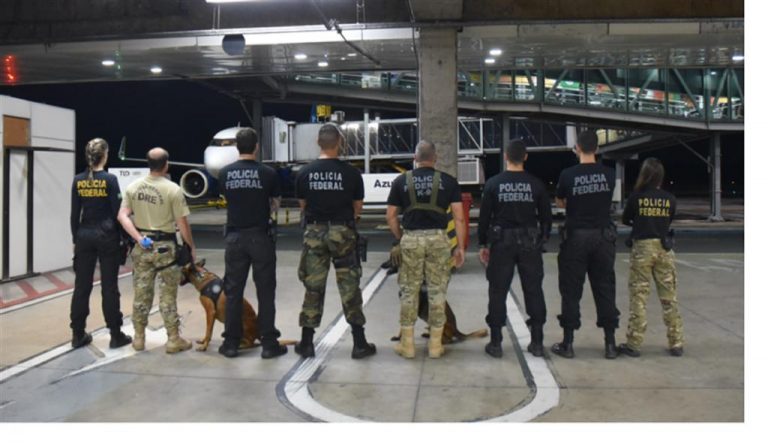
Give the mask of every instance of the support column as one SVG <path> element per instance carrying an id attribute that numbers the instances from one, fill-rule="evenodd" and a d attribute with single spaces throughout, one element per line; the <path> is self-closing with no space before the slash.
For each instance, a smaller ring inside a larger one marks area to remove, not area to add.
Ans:
<path id="1" fill-rule="evenodd" d="M 418 43 L 419 49 L 419 99 L 418 106 L 419 138 L 429 140 L 435 144 L 438 157 L 436 168 L 457 178 L 457 117 L 457 31 L 453 29 L 433 29 L 425 28 L 420 30 Z"/>
<path id="2" fill-rule="evenodd" d="M 616 159 L 616 174 L 615 193 L 618 197 L 618 200 L 616 208 L 618 212 L 623 212 L 624 206 L 624 199 L 625 177 L 625 159 Z"/>
<path id="3" fill-rule="evenodd" d="M 369 116 L 369 112 L 366 107 L 364 110 L 364 126 L 363 130 L 364 136 L 364 172 L 368 175 L 370 172 L 370 162 L 371 158 L 370 153 L 370 131 Z"/>
<path id="4" fill-rule="evenodd" d="M 504 160 L 504 150 L 509 144 L 511 140 L 510 130 L 511 128 L 511 121 L 508 114 L 502 114 L 502 145 L 499 153 L 500 155 L 500 166 L 499 173 L 503 172 L 506 168 L 506 164 Z"/>
<path id="5" fill-rule="evenodd" d="M 710 170 L 711 213 L 708 221 L 716 222 L 720 222 L 724 221 L 721 210 L 721 153 L 720 134 L 715 132 L 710 140 L 710 163 L 712 166 Z"/>

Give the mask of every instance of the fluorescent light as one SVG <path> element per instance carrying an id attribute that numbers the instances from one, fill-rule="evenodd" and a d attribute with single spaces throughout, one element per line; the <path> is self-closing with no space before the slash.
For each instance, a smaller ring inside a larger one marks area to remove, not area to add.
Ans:
<path id="1" fill-rule="evenodd" d="M 347 57 L 356 57 L 357 55 L 357 53 L 349 53 L 348 52 Z"/>
<path id="2" fill-rule="evenodd" d="M 153 66 L 150 68 L 150 72 L 154 74 L 159 74 L 163 72 L 162 68 L 158 66 Z"/>
<path id="3" fill-rule="evenodd" d="M 745 57 L 744 55 L 733 55 L 732 57 L 732 61 L 744 61 Z"/>
<path id="4" fill-rule="evenodd" d="M 102 61 L 101 64 L 106 67 L 110 67 L 115 65 L 115 61 L 110 59 L 106 59 Z"/>
<path id="5" fill-rule="evenodd" d="M 485 59 L 485 64 L 494 64 L 496 60 L 494 58 L 490 58 L 490 57 Z"/>
<path id="6" fill-rule="evenodd" d="M 240 3 L 251 2 L 260 1 L 258 0 L 206 0 L 207 3 L 212 4 L 233 3 Z"/>
<path id="7" fill-rule="evenodd" d="M 489 53 L 490 55 L 496 57 L 501 55 L 502 54 L 502 50 L 497 48 L 494 48 L 489 51 Z"/>
<path id="8" fill-rule="evenodd" d="M 318 63 L 318 67 L 326 67 L 328 66 L 328 62 L 326 61 L 319 61 Z"/>
<path id="9" fill-rule="evenodd" d="M 294 55 L 294 58 L 297 60 L 303 60 L 307 59 L 307 55 L 303 53 L 298 53 Z"/>

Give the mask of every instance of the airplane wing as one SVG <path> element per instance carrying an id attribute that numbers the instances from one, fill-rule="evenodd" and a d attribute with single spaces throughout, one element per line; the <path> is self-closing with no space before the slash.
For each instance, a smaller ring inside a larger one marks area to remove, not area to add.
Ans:
<path id="1" fill-rule="evenodd" d="M 125 153 L 126 147 L 126 138 L 124 135 L 121 140 L 120 147 L 118 153 L 118 158 L 123 161 L 146 162 L 147 160 L 143 158 L 134 158 L 126 157 Z M 204 168 L 205 165 L 201 163 L 195 163 L 183 162 L 169 161 L 168 164 L 177 166 L 181 166 L 195 168 Z"/>

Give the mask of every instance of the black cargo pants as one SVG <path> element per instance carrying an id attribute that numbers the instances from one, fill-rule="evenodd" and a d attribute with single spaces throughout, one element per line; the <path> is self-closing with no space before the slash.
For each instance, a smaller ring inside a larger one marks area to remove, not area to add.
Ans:
<path id="1" fill-rule="evenodd" d="M 566 231 L 565 238 L 561 243 L 558 257 L 559 287 L 561 298 L 561 313 L 558 317 L 561 327 L 577 330 L 581 326 L 579 305 L 582 296 L 585 277 L 588 275 L 597 311 L 597 326 L 601 328 L 610 328 L 614 329 L 618 328 L 620 311 L 616 308 L 615 297 L 615 274 L 614 270 L 616 233 L 615 226 L 602 229 L 576 229 Z"/>
<path id="2" fill-rule="evenodd" d="M 264 347 L 276 346 L 280 333 L 275 327 L 276 252 L 275 243 L 265 228 L 250 228 L 227 233 L 225 240 L 225 265 L 224 288 L 226 295 L 226 321 L 223 336 L 227 345 L 238 347 L 243 333 L 242 326 L 243 294 L 249 271 L 253 270 L 253 280 L 256 287 L 258 324 L 261 342 Z"/>
<path id="3" fill-rule="evenodd" d="M 86 320 L 90 312 L 89 307 L 89 300 L 92 289 L 95 270 L 97 259 L 100 267 L 102 300 L 102 311 L 108 328 L 113 332 L 118 331 L 123 323 L 123 315 L 120 310 L 120 294 L 118 288 L 118 274 L 121 260 L 119 242 L 119 235 L 116 229 L 105 231 L 98 227 L 81 226 L 76 233 L 73 266 L 75 273 L 75 287 L 71 301 L 70 316 L 71 321 L 70 326 L 74 333 L 81 334 L 85 332 Z"/>
<path id="4" fill-rule="evenodd" d="M 545 324 L 546 318 L 546 309 L 542 285 L 544 276 L 541 244 L 538 240 L 537 236 L 521 230 L 506 229 L 501 231 L 499 239 L 492 241 L 490 248 L 490 258 L 486 273 L 486 277 L 489 283 L 489 293 L 488 314 L 485 322 L 492 328 L 500 328 L 505 326 L 507 319 L 506 301 L 508 292 L 513 279 L 515 267 L 518 269 L 524 298 L 526 312 L 529 318 L 526 322 L 529 326 Z"/>

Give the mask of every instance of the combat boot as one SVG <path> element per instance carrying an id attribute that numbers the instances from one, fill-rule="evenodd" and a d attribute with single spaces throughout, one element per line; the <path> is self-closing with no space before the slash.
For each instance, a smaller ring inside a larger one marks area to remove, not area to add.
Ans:
<path id="1" fill-rule="evenodd" d="M 428 353 L 429 357 L 434 359 L 439 358 L 445 353 L 445 349 L 442 343 L 442 339 L 444 327 L 430 327 L 430 335 L 428 345 Z"/>
<path id="2" fill-rule="evenodd" d="M 527 348 L 528 352 L 537 357 L 543 357 L 543 325 L 531 325 L 531 341 Z"/>
<path id="3" fill-rule="evenodd" d="M 111 337 L 109 345 L 110 348 L 113 349 L 121 347 L 131 343 L 132 341 L 131 337 L 123 333 L 121 330 L 117 329 L 117 330 L 111 332 Z"/>
<path id="4" fill-rule="evenodd" d="M 620 354 L 622 354 L 635 358 L 640 357 L 641 353 L 637 350 L 636 350 L 631 347 L 627 343 L 623 343 L 619 345 L 617 349 Z"/>
<path id="5" fill-rule="evenodd" d="M 182 352 L 188 350 L 192 348 L 192 343 L 184 339 L 179 335 L 178 328 L 172 328 L 168 330 L 168 339 L 165 346 L 166 350 L 166 353 L 171 354 Z"/>
<path id="6" fill-rule="evenodd" d="M 132 346 L 135 351 L 141 351 L 145 350 L 145 326 L 138 326 L 134 324 L 135 331 L 134 336 L 132 343 Z"/>
<path id="7" fill-rule="evenodd" d="M 489 355 L 495 358 L 501 358 L 503 354 L 501 344 L 502 338 L 501 331 L 501 327 L 491 327 L 491 338 L 489 343 L 485 347 L 485 352 Z"/>
<path id="8" fill-rule="evenodd" d="M 364 332 L 364 327 L 359 325 L 352 325 L 353 345 L 353 349 L 351 355 L 352 359 L 360 359 L 376 354 L 376 348 L 374 344 L 367 342 Z"/>
<path id="9" fill-rule="evenodd" d="M 71 342 L 72 347 L 76 349 L 77 348 L 84 347 L 92 342 L 92 336 L 88 333 L 84 331 L 80 331 L 76 332 L 73 332 L 73 336 Z"/>
<path id="10" fill-rule="evenodd" d="M 610 328 L 605 328 L 605 359 L 615 359 L 618 357 L 618 353 L 615 342 L 614 329 Z"/>
<path id="11" fill-rule="evenodd" d="M 314 328 L 304 327 L 302 329 L 302 338 L 300 342 L 295 345 L 294 349 L 297 354 L 304 358 L 308 358 L 315 357 L 315 349 L 313 343 Z"/>
<path id="12" fill-rule="evenodd" d="M 563 342 L 556 343 L 552 346 L 551 351 L 556 354 L 562 357 L 572 359 L 570 358 L 574 358 L 573 344 L 574 336 L 574 330 L 571 328 L 564 328 Z"/>
<path id="13" fill-rule="evenodd" d="M 400 341 L 394 347 L 394 351 L 399 355 L 405 358 L 411 359 L 415 357 L 414 332 L 414 326 L 401 326 L 400 335 Z"/>

